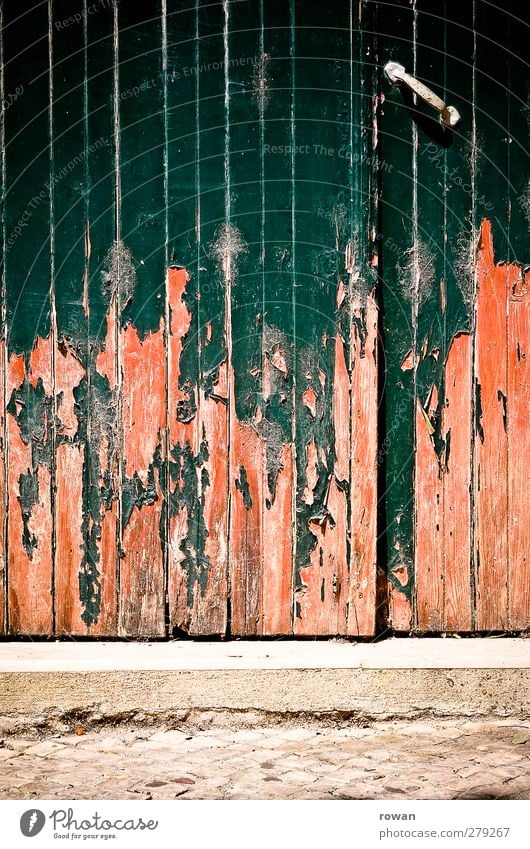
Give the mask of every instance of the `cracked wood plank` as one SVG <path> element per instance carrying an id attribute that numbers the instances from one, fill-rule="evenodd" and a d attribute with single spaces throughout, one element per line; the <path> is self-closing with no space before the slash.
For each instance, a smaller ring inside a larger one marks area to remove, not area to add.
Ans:
<path id="1" fill-rule="evenodd" d="M 472 631 L 471 553 L 471 527 L 472 517 L 471 494 L 472 373 L 473 343 L 471 334 L 461 333 L 455 336 L 451 344 L 445 366 L 444 385 L 445 399 L 442 411 L 442 437 L 445 443 L 444 465 L 442 473 L 444 516 L 441 546 L 444 557 L 444 600 L 442 630 L 457 631 Z"/>
<path id="2" fill-rule="evenodd" d="M 8 509 L 8 584 L 10 633 L 34 635 L 53 633 L 54 624 L 52 586 L 53 568 L 52 479 L 53 475 L 53 390 L 50 279 L 50 157 L 48 11 L 45 5 L 33 9 L 21 19 L 18 5 L 8 0 L 2 7 L 4 32 L 8 26 L 9 38 L 4 38 L 4 90 L 8 92 L 23 91 L 5 112 L 4 226 L 7 239 L 4 260 L 5 288 L 5 312 L 8 330 L 8 352 L 6 397 L 8 456 L 7 485 Z"/>
<path id="3" fill-rule="evenodd" d="M 508 559 L 507 424 L 506 420 L 507 370 L 506 355 L 507 343 L 506 307 L 508 287 L 517 282 L 518 267 L 495 264 L 491 224 L 486 220 L 482 225 L 477 264 L 477 302 L 475 348 L 476 428 L 474 490 L 477 611 L 477 629 L 482 630 L 500 630 L 508 628 Z"/>
<path id="4" fill-rule="evenodd" d="M 6 635 L 8 627 L 6 536 L 8 500 L 7 495 L 7 454 L 6 387 L 7 365 L 6 285 L 5 272 L 6 247 L 5 213 L 5 179 L 6 175 L 5 164 L 5 124 L 6 94 L 4 86 L 4 53 L 3 10 L 0 6 L 0 172 L 1 190 L 0 213 L 2 224 L 0 228 L 0 255 L 2 266 L 0 277 L 0 635 Z"/>
<path id="5" fill-rule="evenodd" d="M 113 9 L 109 4 L 97 19 L 88 15 L 74 32 L 52 28 L 54 152 L 54 196 L 53 211 L 56 323 L 55 386 L 58 423 L 56 461 L 55 537 L 55 583 L 56 633 L 97 636 L 117 634 L 117 500 L 116 387 L 118 382 L 116 351 L 117 314 L 114 257 L 111 247 L 116 219 L 113 109 L 108 108 L 108 97 L 113 95 L 114 37 Z M 60 19 L 68 16 L 66 0 L 54 4 L 54 15 Z M 83 3 L 77 0 L 76 11 L 82 15 Z"/>
<path id="6" fill-rule="evenodd" d="M 78 403 L 80 384 L 86 381 L 87 316 L 88 302 L 84 297 L 87 256 L 86 222 L 87 156 L 84 119 L 86 107 L 84 87 L 85 69 L 85 29 L 81 23 L 71 32 L 50 28 L 49 43 L 52 64 L 50 74 L 50 118 L 52 125 L 51 183 L 52 188 L 51 221 L 51 241 L 54 308 L 52 319 L 54 346 L 53 356 L 56 429 L 54 522 L 55 536 L 54 569 L 55 629 L 58 634 L 86 633 L 80 587 L 80 576 L 84 545 L 84 473 L 87 449 L 80 439 L 82 429 L 79 419 L 86 416 L 86 406 Z M 57 0 L 52 7 L 53 13 L 60 21 L 71 12 L 82 14 L 83 4 L 79 1 L 69 6 L 67 0 Z M 69 169 L 70 162 L 77 163 Z"/>
<path id="7" fill-rule="evenodd" d="M 163 636 L 165 632 L 165 606 L 166 532 L 164 524 L 165 475 L 167 466 L 165 433 L 166 423 L 166 337 L 165 316 L 166 254 L 164 232 L 164 212 L 166 201 L 164 158 L 165 131 L 164 114 L 164 88 L 156 82 L 163 78 L 162 3 L 158 0 L 149 9 L 128 5 L 116 5 L 116 83 L 119 93 L 117 116 L 119 139 L 117 143 L 118 197 L 117 293 L 121 328 L 118 345 L 118 367 L 122 438 L 119 575 L 120 585 L 119 632 L 125 636 Z"/>
<path id="8" fill-rule="evenodd" d="M 49 635 L 54 631 L 52 600 L 53 571 L 52 566 L 51 442 L 52 392 L 52 370 L 51 339 L 49 335 L 44 339 L 38 338 L 29 358 L 13 353 L 9 357 L 7 383 L 9 460 L 7 482 L 10 503 L 8 533 L 8 578 L 10 634 Z"/>
<path id="9" fill-rule="evenodd" d="M 271 213 L 267 206 L 285 192 L 283 186 L 267 186 L 267 144 L 289 132 L 273 123 L 277 104 L 269 95 L 270 75 L 276 73 L 273 64 L 269 68 L 269 52 L 288 42 L 288 31 L 271 32 L 267 25 L 280 13 L 280 22 L 288 19 L 288 10 L 259 3 L 259 25 L 249 34 L 256 12 L 250 2 L 230 7 L 227 31 L 228 55 L 237 57 L 248 51 L 258 58 L 252 63 L 228 68 L 230 180 L 247 187 L 245 193 L 235 194 L 227 209 L 234 234 L 244 232 L 238 251 L 226 257 L 225 272 L 230 274 L 232 372 L 230 420 L 230 480 L 231 516 L 230 539 L 232 633 L 253 635 L 289 633 L 291 626 L 292 537 L 291 526 L 291 455 L 285 444 L 281 421 L 292 402 L 292 346 L 288 313 L 277 328 L 275 300 L 281 300 L 286 277 L 268 278 L 267 270 L 273 268 L 276 245 L 287 216 L 280 211 Z M 285 108 L 286 99 L 282 92 L 277 99 Z"/>
<path id="10" fill-rule="evenodd" d="M 166 388 L 163 365 L 165 354 L 162 320 L 160 329 L 140 339 L 136 328 L 129 324 L 121 331 L 120 342 L 122 349 L 122 427 L 123 438 L 122 533 L 120 559 L 120 608 L 119 629 L 122 636 L 164 636 L 164 571 L 161 535 L 163 494 L 162 475 L 162 435 L 165 425 Z"/>
<path id="11" fill-rule="evenodd" d="M 7 583 L 6 533 L 7 515 L 7 453 L 6 449 L 7 443 L 7 426 L 5 406 L 6 382 L 6 330 L 4 321 L 2 316 L 2 330 L 0 340 L 0 635 L 6 635 L 8 626 Z M 1 28 L 1 11 L 0 13 L 0 30 Z"/>
<path id="12" fill-rule="evenodd" d="M 509 590 L 508 625 L 510 630 L 527 629 L 530 625 L 530 525 L 528 511 L 529 476 L 528 461 L 530 454 L 530 429 L 528 425 L 528 408 L 530 384 L 529 368 L 530 354 L 530 300 L 529 296 L 530 272 L 521 269 L 512 275 L 508 287 L 508 316 L 507 339 L 508 350 L 507 377 L 507 428 L 508 450 L 508 573 Z"/>
<path id="13" fill-rule="evenodd" d="M 261 496 L 260 615 L 258 633 L 270 635 L 291 633 L 293 612 L 294 494 L 295 463 L 292 436 L 294 389 L 292 286 L 293 256 L 291 156 L 269 156 L 266 146 L 288 145 L 291 138 L 290 122 L 286 120 L 291 104 L 292 62 L 280 58 L 289 56 L 290 34 L 288 4 L 260 2 L 260 28 L 252 76 L 246 75 L 247 99 L 258 128 L 256 141 L 260 155 L 255 167 L 254 187 L 256 216 L 247 242 L 253 243 L 253 277 L 260 320 L 256 328 L 258 383 L 247 382 L 247 391 L 257 390 L 254 402 L 249 395 L 246 413 L 247 421 L 260 435 Z M 241 216 L 242 227 L 246 216 Z"/>
<path id="14" fill-rule="evenodd" d="M 377 352 L 379 319 L 375 292 L 372 288 L 367 294 L 364 308 L 357 295 L 353 307 L 354 323 L 352 331 L 351 426 L 351 564 L 349 584 L 348 634 L 352 636 L 363 636 L 375 633 L 378 600 L 376 595 L 377 529 L 377 446 L 378 432 L 376 411 L 378 407 L 378 363 Z M 362 326 L 361 317 L 365 321 L 366 335 L 362 338 L 358 328 Z"/>

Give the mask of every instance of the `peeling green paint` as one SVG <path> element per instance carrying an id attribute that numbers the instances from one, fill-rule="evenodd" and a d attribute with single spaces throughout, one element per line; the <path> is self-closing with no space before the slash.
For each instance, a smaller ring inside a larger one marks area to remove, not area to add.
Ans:
<path id="1" fill-rule="evenodd" d="M 252 507 L 252 499 L 250 495 L 248 480 L 246 471 L 243 465 L 239 467 L 239 478 L 235 480 L 235 484 L 236 488 L 241 494 L 245 508 L 248 510 Z"/>
<path id="2" fill-rule="evenodd" d="M 32 559 L 34 550 L 38 544 L 37 536 L 29 531 L 29 522 L 33 509 L 38 502 L 39 492 L 38 477 L 34 474 L 30 472 L 19 476 L 19 494 L 18 499 L 21 509 L 23 524 L 23 533 L 22 540 L 24 548 L 30 559 Z"/>
<path id="3" fill-rule="evenodd" d="M 200 444 L 198 452 L 195 456 L 188 441 L 185 445 L 178 444 L 172 447 L 170 452 L 169 473 L 173 486 L 169 496 L 169 517 L 177 516 L 185 508 L 187 519 L 187 534 L 180 544 L 180 549 L 185 556 L 181 565 L 186 571 L 188 607 L 193 604 L 195 588 L 198 583 L 201 594 L 205 593 L 210 562 L 205 550 L 205 543 L 209 533 L 204 522 L 204 512 L 205 492 L 210 483 L 207 470 L 203 465 L 209 458 L 208 446 L 203 438 Z M 201 487 L 199 490 L 199 480 L 196 469 L 201 469 Z"/>

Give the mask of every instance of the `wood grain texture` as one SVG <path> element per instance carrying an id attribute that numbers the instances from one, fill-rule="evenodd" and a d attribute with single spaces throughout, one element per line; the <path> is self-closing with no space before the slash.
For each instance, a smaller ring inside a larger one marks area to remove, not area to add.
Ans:
<path id="1" fill-rule="evenodd" d="M 508 626 L 510 630 L 527 629 L 530 625 L 530 528 L 528 504 L 529 481 L 530 431 L 528 419 L 530 391 L 529 363 L 530 359 L 530 302 L 529 293 L 530 273 L 515 268 L 509 279 L 507 343 L 508 348 L 507 377 L 508 492 L 508 570 L 509 592 Z"/>
<path id="2" fill-rule="evenodd" d="M 163 430 L 165 426 L 166 396 L 164 363 L 165 353 L 163 329 L 149 334 L 141 341 L 136 330 L 131 324 L 122 330 L 120 343 L 122 347 L 122 416 L 124 479 L 122 501 L 122 550 L 120 554 L 120 590 L 119 633 L 124 636 L 163 636 L 165 632 L 164 605 L 164 563 L 160 530 L 162 513 L 163 493 L 160 476 Z"/>
<path id="3" fill-rule="evenodd" d="M 50 75 L 51 169 L 52 201 L 50 214 L 51 232 L 54 354 L 53 358 L 56 426 L 55 430 L 54 509 L 54 573 L 55 627 L 58 634 L 90 633 L 82 617 L 84 610 L 79 575 L 84 571 L 85 535 L 84 509 L 85 505 L 85 468 L 87 453 L 83 433 L 87 416 L 87 396 L 83 389 L 87 382 L 88 315 L 89 303 L 87 288 L 87 238 L 88 141 L 84 117 L 88 106 L 84 84 L 86 71 L 85 28 L 82 23 L 83 1 L 77 0 L 69 6 L 67 0 L 54 0 L 50 7 L 53 19 L 64 20 L 71 13 L 80 15 L 80 23 L 73 30 L 51 27 L 50 49 L 51 61 Z M 97 590 L 92 587 L 89 604 L 96 605 Z"/>
<path id="4" fill-rule="evenodd" d="M 58 443 L 56 449 L 55 476 L 56 497 L 55 502 L 55 553 L 54 592 L 56 600 L 56 633 L 61 634 L 87 633 L 82 618 L 83 611 L 79 588 L 79 576 L 84 550 L 83 513 L 85 446 L 74 439 L 78 432 L 78 422 L 74 409 L 74 391 L 87 373 L 69 347 L 60 346 L 55 355 L 55 390 L 58 398 L 57 411 L 58 426 L 57 431 Z"/>
<path id="5" fill-rule="evenodd" d="M 378 490 L 377 469 L 378 435 L 377 416 L 379 384 L 377 351 L 379 319 L 375 291 L 368 293 L 365 309 L 366 337 L 361 339 L 358 329 L 363 308 L 360 303 L 354 304 L 353 314 L 355 322 L 353 328 L 351 398 L 351 432 L 350 441 L 351 471 L 351 569 L 349 581 L 348 632 L 350 636 L 361 636 L 373 634 L 376 628 L 377 600 L 376 596 L 377 534 L 377 508 Z"/>
<path id="6" fill-rule="evenodd" d="M 10 400 L 8 406 L 8 429 L 9 461 L 7 482 L 10 505 L 8 521 L 8 561 L 10 628 L 11 634 L 45 635 L 53 633 L 53 594 L 51 475 L 49 459 L 51 452 L 50 417 L 52 409 L 52 372 L 51 339 L 38 339 L 26 365 L 23 357 L 11 354 L 8 365 L 7 393 Z"/>
<path id="7" fill-rule="evenodd" d="M 6 635 L 8 627 L 7 569 L 7 560 L 6 537 L 8 504 L 7 495 L 7 441 L 5 399 L 7 354 L 6 349 L 5 328 L 4 324 L 0 341 L 0 438 L 1 442 L 0 455 L 0 635 Z"/>
<path id="8" fill-rule="evenodd" d="M 417 399 L 416 422 L 415 503 L 416 521 L 415 525 L 416 537 L 415 555 L 416 561 L 416 599 L 418 628 L 423 631 L 442 631 L 444 590 L 444 551 L 442 547 L 443 529 L 443 484 L 438 459 L 434 451 L 432 436 L 434 429 L 432 422 L 438 405 L 437 389 L 434 385 L 428 397 L 426 407 Z"/>
<path id="9" fill-rule="evenodd" d="M 477 289 L 475 356 L 476 427 L 474 485 L 476 584 L 477 601 L 476 605 L 477 627 L 480 631 L 504 629 L 508 626 L 508 508 L 507 475 L 508 446 L 507 441 L 507 363 L 507 330 L 506 313 L 508 285 L 515 282 L 514 267 L 495 263 L 491 225 L 486 219 L 482 225 L 477 264 Z"/>
<path id="10" fill-rule="evenodd" d="M 442 630 L 468 632 L 472 630 L 471 541 L 471 449 L 472 411 L 472 370 L 473 342 L 470 334 L 460 333 L 453 340 L 446 360 L 444 385 L 445 397 L 442 413 L 442 436 L 445 442 L 443 478 L 443 537 L 441 543 L 444 559 L 444 597 Z"/>

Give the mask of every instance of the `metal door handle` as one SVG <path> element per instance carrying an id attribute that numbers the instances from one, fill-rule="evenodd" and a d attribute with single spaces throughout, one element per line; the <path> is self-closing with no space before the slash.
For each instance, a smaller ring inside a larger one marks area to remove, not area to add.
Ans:
<path id="1" fill-rule="evenodd" d="M 409 88 L 416 94 L 440 113 L 440 121 L 445 127 L 453 128 L 459 123 L 461 116 L 456 108 L 445 104 L 443 100 L 424 84 L 406 72 L 405 67 L 395 61 L 390 61 L 385 65 L 384 70 L 387 77 L 392 84 L 397 85 L 405 84 Z"/>

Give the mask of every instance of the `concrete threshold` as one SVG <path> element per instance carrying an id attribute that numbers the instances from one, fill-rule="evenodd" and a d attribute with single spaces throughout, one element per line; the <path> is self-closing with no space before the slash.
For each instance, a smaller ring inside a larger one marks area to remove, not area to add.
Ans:
<path id="1" fill-rule="evenodd" d="M 251 711 L 275 714 L 337 714 L 371 718 L 410 717 L 426 714 L 452 717 L 457 715 L 526 717 L 530 716 L 530 640 L 522 638 L 459 638 L 391 639 L 375 643 L 354 643 L 339 641 L 269 641 L 117 643 L 94 642 L 0 643 L 0 714 L 7 716 L 36 714 L 56 716 L 86 712 L 102 718 L 121 714 L 168 715 L 185 711 Z"/>

